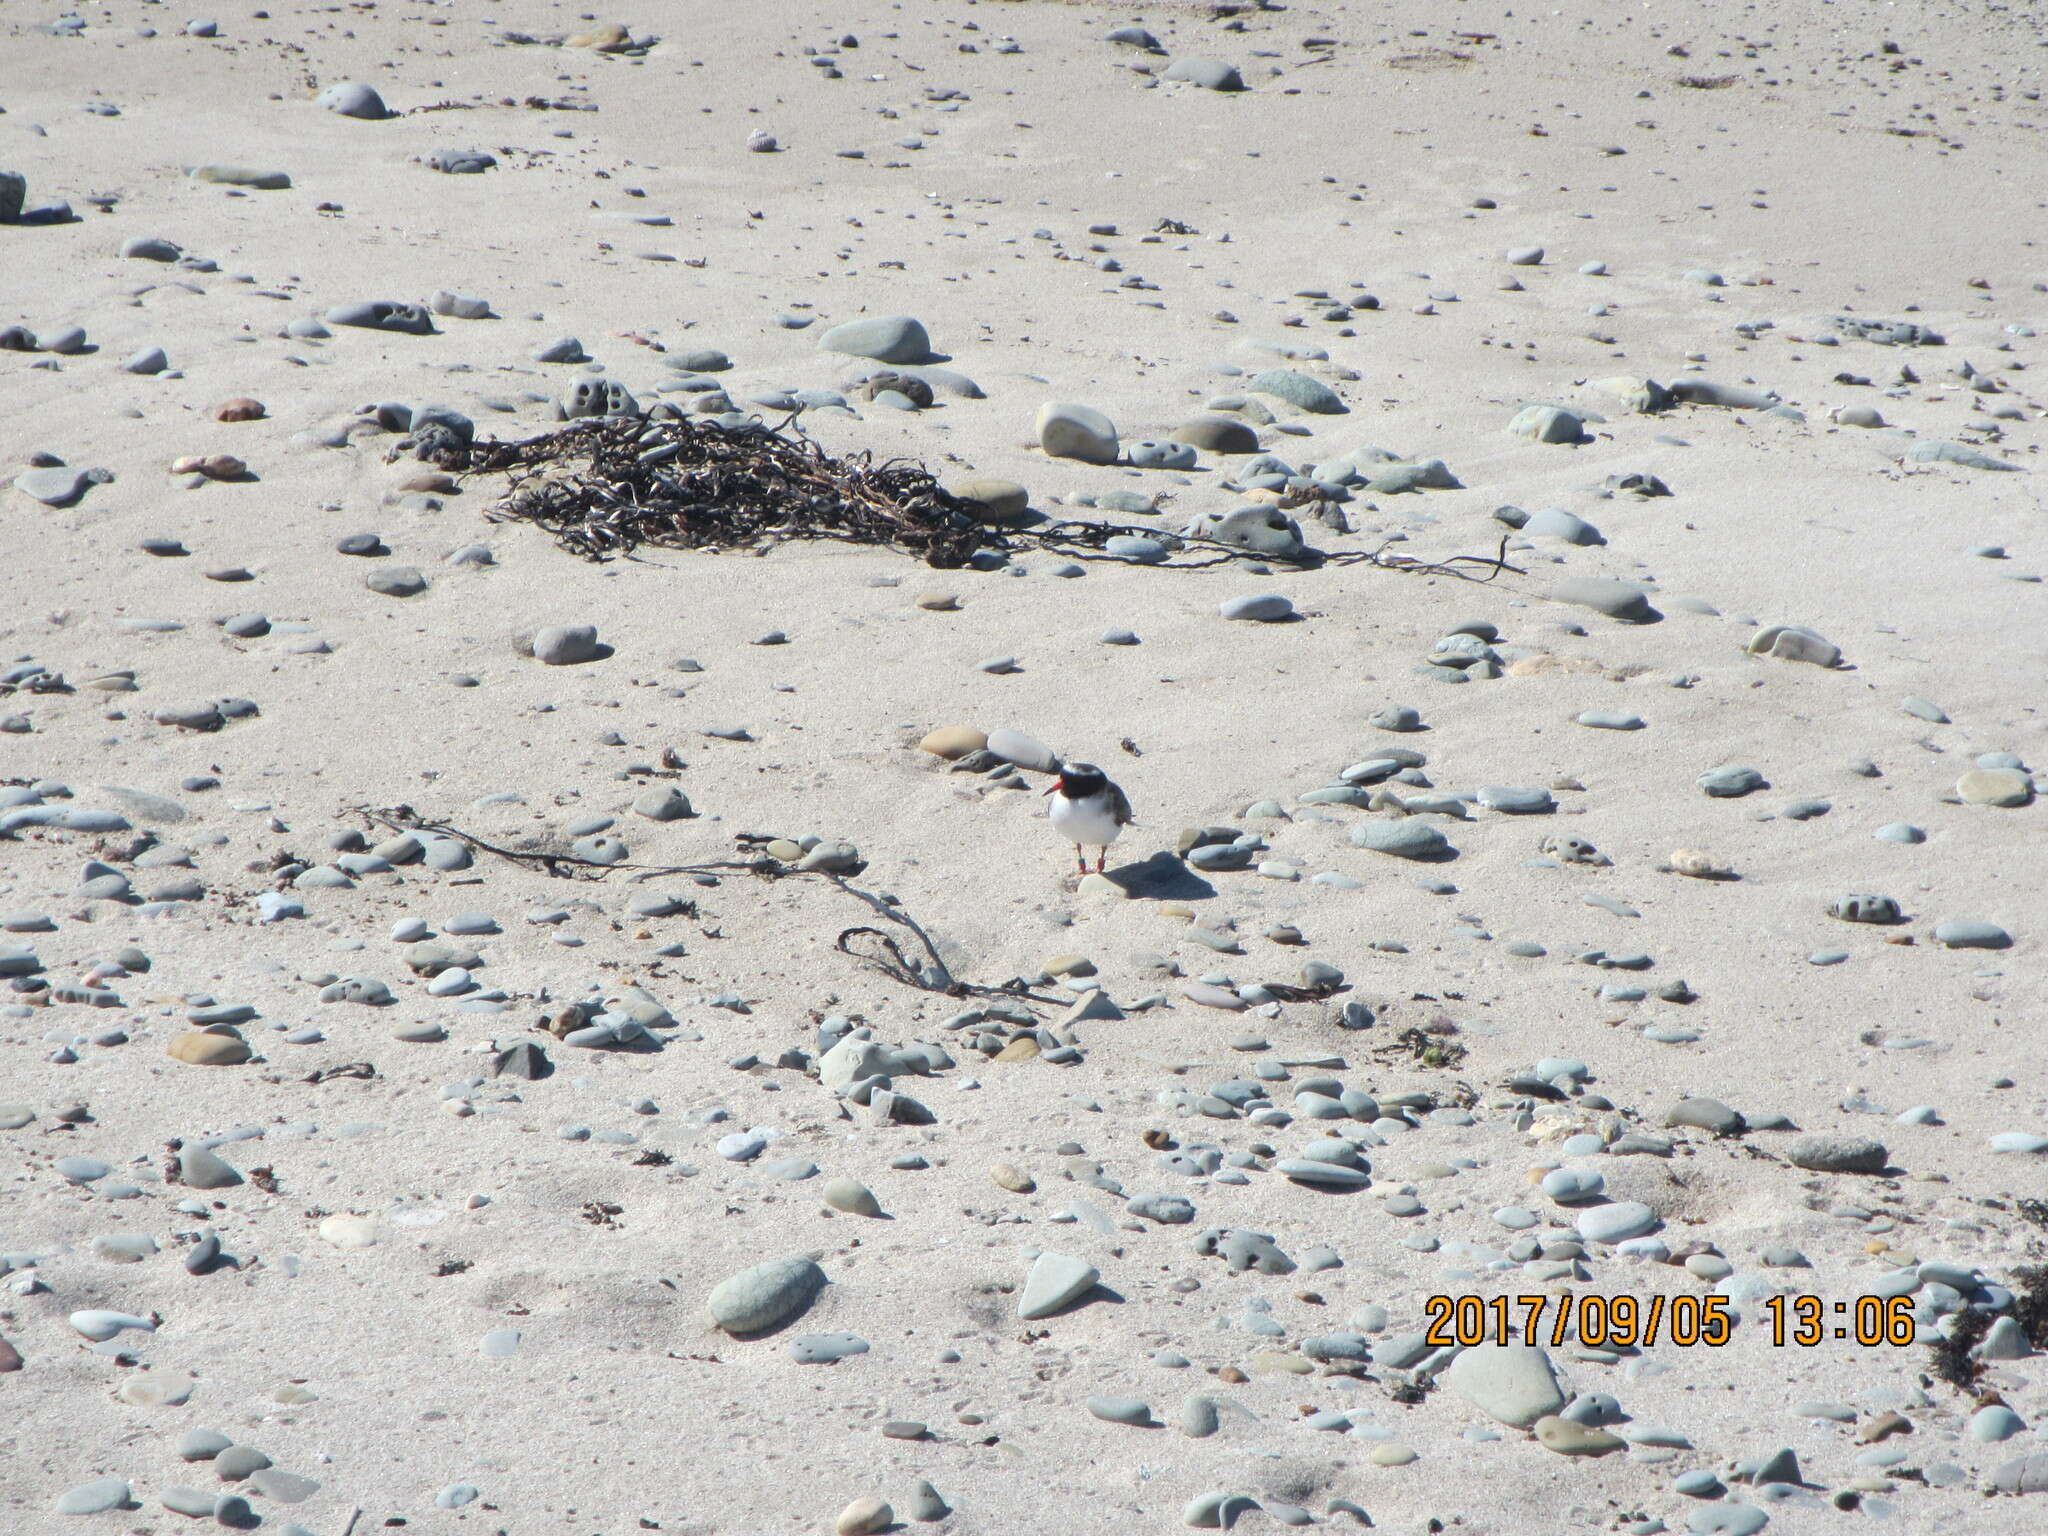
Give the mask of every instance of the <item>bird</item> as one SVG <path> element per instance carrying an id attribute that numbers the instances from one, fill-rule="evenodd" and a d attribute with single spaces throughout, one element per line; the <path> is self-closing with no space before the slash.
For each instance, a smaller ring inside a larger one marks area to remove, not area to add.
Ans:
<path id="1" fill-rule="evenodd" d="M 1107 849 L 1134 820 L 1131 806 L 1123 790 L 1096 765 L 1076 762 L 1062 765 L 1055 781 L 1043 794 L 1054 797 L 1048 813 L 1053 826 L 1074 843 L 1079 873 L 1089 873 L 1082 845 L 1099 849 L 1095 873 L 1104 872 Z"/>

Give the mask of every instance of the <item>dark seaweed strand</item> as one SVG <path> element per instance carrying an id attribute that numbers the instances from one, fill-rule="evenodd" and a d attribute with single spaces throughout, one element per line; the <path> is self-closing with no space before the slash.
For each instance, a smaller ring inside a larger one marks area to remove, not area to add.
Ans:
<path id="1" fill-rule="evenodd" d="M 633 554 L 640 548 L 764 553 L 786 540 L 827 539 L 898 550 L 940 569 L 958 569 L 984 550 L 1007 556 L 1033 550 L 1110 563 L 1138 563 L 1105 548 L 1116 535 L 1159 536 L 1157 530 L 1127 525 L 1058 520 L 1019 530 L 994 528 L 978 520 L 974 504 L 945 490 L 928 470 L 908 460 L 873 461 L 867 452 L 834 458 L 786 421 L 775 429 L 753 422 L 738 430 L 693 418 L 592 418 L 522 441 L 463 444 L 444 437 L 418 449 L 423 458 L 468 475 L 505 474 L 511 483 L 488 516 L 542 526 L 565 549 L 596 562 Z M 1494 556 L 1455 556 L 1431 563 L 1379 550 L 1305 555 L 1289 565 L 1368 564 L 1378 569 L 1486 581 L 1506 570 L 1505 539 Z M 1254 557 L 1242 548 L 1180 534 L 1166 537 L 1171 553 L 1163 568 L 1196 569 Z"/>

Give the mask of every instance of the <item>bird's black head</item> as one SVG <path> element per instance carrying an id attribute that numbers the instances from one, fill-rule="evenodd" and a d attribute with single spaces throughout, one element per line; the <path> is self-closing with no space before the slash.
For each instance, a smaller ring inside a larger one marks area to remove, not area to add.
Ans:
<path id="1" fill-rule="evenodd" d="M 1084 798 L 1100 791 L 1108 782 L 1105 774 L 1095 765 L 1077 762 L 1064 764 L 1060 770 L 1057 787 L 1065 798 Z"/>

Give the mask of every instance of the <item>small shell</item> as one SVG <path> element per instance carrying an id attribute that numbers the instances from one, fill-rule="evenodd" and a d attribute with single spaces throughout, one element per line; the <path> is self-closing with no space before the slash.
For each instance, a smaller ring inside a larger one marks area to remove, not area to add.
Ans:
<path id="1" fill-rule="evenodd" d="M 1699 879 L 1724 879 L 1730 877 L 1732 870 L 1703 851 L 1695 849 L 1681 849 L 1673 851 L 1667 862 L 1672 872 Z"/>

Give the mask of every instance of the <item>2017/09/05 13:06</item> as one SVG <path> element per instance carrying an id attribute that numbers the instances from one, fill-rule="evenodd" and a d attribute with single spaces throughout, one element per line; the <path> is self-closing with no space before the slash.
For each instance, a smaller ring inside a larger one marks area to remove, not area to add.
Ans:
<path id="1" fill-rule="evenodd" d="M 1426 1299 L 1426 1343 L 1431 1347 L 1471 1347 L 1488 1342 L 1543 1342 L 1546 1331 L 1551 1348 L 1570 1340 L 1590 1347 L 1652 1347 L 1661 1342 L 1683 1347 L 1723 1347 L 1731 1341 L 1736 1318 L 1727 1297 L 1655 1294 L 1642 1298 L 1630 1296 L 1524 1294 L 1494 1297 L 1435 1295 Z M 1811 1348 L 1831 1339 L 1869 1347 L 1907 1347 L 1917 1340 L 1917 1324 L 1910 1297 L 1863 1296 L 1831 1303 L 1811 1294 L 1770 1295 L 1761 1302 L 1772 1346 Z"/>

